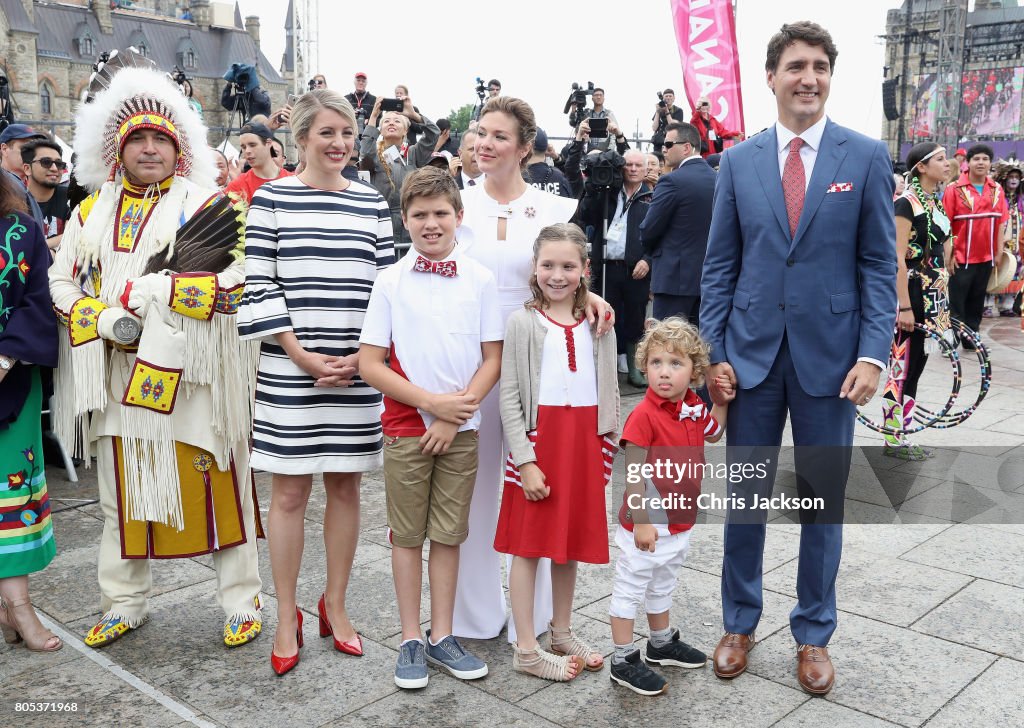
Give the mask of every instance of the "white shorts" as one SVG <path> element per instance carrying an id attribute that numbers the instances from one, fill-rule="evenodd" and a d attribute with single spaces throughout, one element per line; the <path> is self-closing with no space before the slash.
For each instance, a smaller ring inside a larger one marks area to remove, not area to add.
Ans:
<path id="1" fill-rule="evenodd" d="M 679 571 L 685 561 L 688 550 L 690 530 L 669 535 L 663 527 L 658 528 L 659 536 L 653 553 L 639 550 L 635 546 L 633 534 L 620 525 L 617 530 L 615 540 L 622 553 L 617 560 L 609 613 L 612 617 L 635 619 L 636 612 L 643 606 L 648 614 L 659 614 L 669 611 Z"/>

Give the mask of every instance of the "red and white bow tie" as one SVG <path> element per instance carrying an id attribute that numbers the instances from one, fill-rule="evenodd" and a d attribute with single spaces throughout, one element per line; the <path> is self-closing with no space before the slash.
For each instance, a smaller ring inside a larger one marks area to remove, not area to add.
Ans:
<path id="1" fill-rule="evenodd" d="M 680 409 L 678 415 L 679 420 L 681 421 L 688 418 L 695 421 L 702 416 L 704 408 L 704 404 L 698 404 L 692 407 L 681 403 Z"/>
<path id="2" fill-rule="evenodd" d="M 455 277 L 457 274 L 457 263 L 453 260 L 435 262 L 427 259 L 422 256 L 418 256 L 412 269 L 419 272 L 435 273 L 447 277 Z"/>

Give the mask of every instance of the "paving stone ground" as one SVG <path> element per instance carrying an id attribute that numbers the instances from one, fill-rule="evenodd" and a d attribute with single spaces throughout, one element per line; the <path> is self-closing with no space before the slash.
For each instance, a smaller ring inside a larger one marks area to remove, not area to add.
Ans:
<path id="1" fill-rule="evenodd" d="M 347 658 L 316 637 L 316 602 L 323 588 L 322 493 L 315 488 L 307 514 L 306 551 L 298 594 L 308 627 L 300 666 L 281 679 L 269 667 L 276 604 L 265 544 L 260 546 L 266 600 L 264 634 L 250 646 L 228 651 L 220 642 L 222 616 L 214 597 L 214 575 L 209 557 L 155 563 L 150 623 L 100 652 L 85 648 L 79 640 L 100 614 L 95 562 L 101 527 L 94 471 L 82 470 L 79 483 L 69 483 L 62 468 L 47 467 L 59 553 L 47 570 L 31 578 L 31 593 L 40 612 L 68 641 L 63 651 L 44 655 L 0 643 L 0 725 L 21 726 L 552 726 L 692 725 L 739 726 L 939 726 L 1024 725 L 1024 518 L 1024 337 L 1016 319 L 986 320 L 982 330 L 992 347 L 992 389 L 977 414 L 956 428 L 924 431 L 915 440 L 936 449 L 937 458 L 921 464 L 875 457 L 872 449 L 856 455 L 848 493 L 844 556 L 838 584 L 839 627 L 830 646 L 838 677 L 827 698 L 813 698 L 798 688 L 788 614 L 794 605 L 799 528 L 780 512 L 769 526 L 765 557 L 765 609 L 747 674 L 729 683 L 716 678 L 711 669 L 666 671 L 671 690 L 662 698 L 642 698 L 611 684 L 606 671 L 585 674 L 571 684 L 551 684 L 513 672 L 506 638 L 465 642 L 490 664 L 490 676 L 468 684 L 432 670 L 429 687 L 418 693 L 401 692 L 391 682 L 400 626 L 391 577 L 381 473 L 368 474 L 363 487 L 361 537 L 349 592 L 350 615 L 364 636 L 365 657 Z M 721 514 L 708 513 L 693 532 L 691 554 L 681 577 L 672 616 L 687 641 L 711 653 L 720 635 Z M 583 566 L 576 598 L 576 628 L 606 654 L 612 651 L 607 612 L 612 571 L 610 566 Z M 932 361 L 926 372 L 918 400 L 937 406 L 949 395 L 949 365 Z M 16 702 L 73 702 L 77 711 L 41 714 L 16 711 Z M 972 401 L 979 379 L 975 363 L 964 361 L 963 401 Z M 879 445 L 879 435 L 858 426 L 857 445 Z M 257 477 L 262 510 L 269 504 L 269 477 Z M 633 408 L 643 393 L 623 389 L 624 411 Z M 641 617 L 635 637 L 642 646 L 647 627 Z"/>

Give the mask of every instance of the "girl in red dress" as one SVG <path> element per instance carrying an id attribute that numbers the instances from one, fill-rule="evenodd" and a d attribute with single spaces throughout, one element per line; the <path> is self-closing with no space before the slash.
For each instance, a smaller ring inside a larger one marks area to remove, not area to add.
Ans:
<path id="1" fill-rule="evenodd" d="M 581 669 L 600 670 L 604 660 L 571 630 L 570 621 L 578 561 L 605 565 L 609 560 L 605 490 L 615 449 L 613 436 L 618 428 L 618 393 L 615 340 L 612 331 L 599 339 L 583 317 L 588 291 L 585 273 L 587 262 L 586 236 L 576 225 L 563 223 L 543 228 L 533 248 L 532 300 L 508 319 L 502 365 L 500 404 L 502 422 L 510 450 L 494 549 L 514 556 L 509 577 L 509 589 L 518 642 L 514 644 L 514 669 L 551 680 L 572 680 Z M 538 559 L 550 557 L 554 615 L 549 626 L 551 652 L 541 649 L 534 634 L 533 614 Z"/>

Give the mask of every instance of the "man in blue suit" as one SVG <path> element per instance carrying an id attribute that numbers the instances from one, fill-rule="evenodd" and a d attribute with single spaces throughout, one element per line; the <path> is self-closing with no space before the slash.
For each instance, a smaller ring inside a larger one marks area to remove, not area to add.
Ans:
<path id="1" fill-rule="evenodd" d="M 639 230 L 645 251 L 652 257 L 651 290 L 653 294 L 653 316 L 660 319 L 679 315 L 698 327 L 701 295 L 701 268 L 699 262 L 704 259 L 711 221 L 716 174 L 700 155 L 700 135 L 695 126 L 684 122 L 673 122 L 667 128 L 664 145 L 666 163 L 675 170 L 658 180 L 649 210 Z"/>
<path id="2" fill-rule="evenodd" d="M 725 374 L 738 387 L 728 421 L 729 458 L 735 463 L 771 460 L 766 477 L 730 485 L 731 495 L 743 497 L 749 509 L 753 496 L 771 493 L 787 410 L 794 440 L 799 495 L 827 496 L 830 513 L 803 510 L 797 583 L 798 602 L 789 619 L 797 647 L 797 677 L 804 690 L 817 695 L 830 691 L 835 674 L 826 648 L 836 626 L 835 584 L 842 548 L 842 500 L 848 475 L 856 405 L 866 405 L 875 392 L 890 349 L 897 306 L 892 167 L 885 145 L 833 123 L 823 113 L 837 52 L 828 31 L 811 22 L 786 24 L 769 42 L 766 62 L 767 82 L 776 98 L 779 121 L 765 132 L 725 152 L 720 169 L 702 285 L 701 326 L 712 349 L 707 382 Z M 714 670 L 719 677 L 732 678 L 744 672 L 762 609 L 762 560 L 766 525 L 733 503 L 726 525 L 722 588 L 725 633 L 714 654 Z"/>

